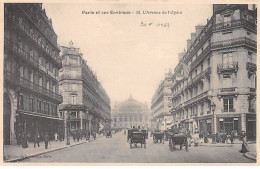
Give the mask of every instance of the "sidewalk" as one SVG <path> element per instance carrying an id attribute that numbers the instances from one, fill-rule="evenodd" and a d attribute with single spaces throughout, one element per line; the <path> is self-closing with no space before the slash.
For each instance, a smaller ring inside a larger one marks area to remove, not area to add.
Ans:
<path id="1" fill-rule="evenodd" d="M 229 141 L 229 143 L 220 143 L 212 144 L 212 139 L 209 138 L 208 141 L 209 139 L 208 143 L 200 142 L 199 145 L 200 146 L 218 147 L 233 147 L 233 145 L 235 149 L 237 149 L 238 153 L 241 149 L 242 145 L 242 141 L 241 141 L 238 139 L 236 139 L 232 145 Z M 248 141 L 247 143 L 249 147 L 249 152 L 245 153 L 244 154 L 245 157 L 250 159 L 256 161 L 257 156 L 256 149 L 256 141 Z"/>
<path id="2" fill-rule="evenodd" d="M 43 141 L 41 142 L 40 143 L 40 147 L 39 147 L 36 145 L 34 149 L 34 144 L 33 142 L 29 142 L 28 144 L 28 148 L 22 148 L 21 146 L 19 147 L 16 145 L 4 145 L 4 161 L 7 162 L 13 162 L 18 161 L 31 157 L 38 155 L 44 154 L 45 153 L 63 149 L 81 144 L 85 144 L 84 143 L 93 141 L 93 137 L 91 137 L 89 141 L 86 141 L 86 139 L 79 140 L 79 142 L 75 141 L 75 143 L 72 138 L 71 136 L 70 141 L 70 145 L 66 145 L 66 139 L 63 141 L 51 141 L 49 145 L 48 149 L 45 149 L 45 145 Z"/>
<path id="3" fill-rule="evenodd" d="M 249 148 L 249 152 L 245 153 L 244 154 L 245 157 L 250 159 L 256 161 L 257 156 L 256 147 L 256 143 L 252 144 L 248 144 Z"/>

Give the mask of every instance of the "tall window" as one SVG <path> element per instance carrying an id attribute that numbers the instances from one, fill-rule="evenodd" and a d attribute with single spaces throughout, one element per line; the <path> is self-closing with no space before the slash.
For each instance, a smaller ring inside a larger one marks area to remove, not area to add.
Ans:
<path id="1" fill-rule="evenodd" d="M 49 103 L 46 103 L 46 112 L 49 116 L 50 112 L 50 107 Z"/>
<path id="2" fill-rule="evenodd" d="M 223 64 L 227 64 L 232 63 L 233 57 L 231 52 L 229 53 L 224 53 L 223 56 Z"/>
<path id="3" fill-rule="evenodd" d="M 30 111 L 32 111 L 33 113 L 34 109 L 34 101 L 32 97 L 30 97 L 29 106 Z"/>
<path id="4" fill-rule="evenodd" d="M 76 91 L 77 89 L 77 84 L 71 84 L 71 89 L 72 91 Z"/>
<path id="5" fill-rule="evenodd" d="M 56 93 L 56 88 L 55 84 L 53 84 L 52 89 L 53 92 Z"/>
<path id="6" fill-rule="evenodd" d="M 39 86 L 42 86 L 43 81 L 41 75 L 39 78 Z"/>
<path id="7" fill-rule="evenodd" d="M 33 81 L 33 70 L 30 70 L 29 75 L 29 79 L 32 83 Z"/>
<path id="8" fill-rule="evenodd" d="M 40 113 L 41 113 L 41 100 L 37 100 L 37 112 Z"/>
<path id="9" fill-rule="evenodd" d="M 43 102 L 43 113 L 46 113 L 46 102 Z"/>
<path id="10" fill-rule="evenodd" d="M 43 63 L 43 61 L 41 60 L 43 60 L 41 56 L 39 56 L 39 64 L 42 65 Z"/>
<path id="11" fill-rule="evenodd" d="M 233 112 L 234 111 L 233 98 L 224 98 L 223 101 L 224 108 L 224 112 Z"/>
<path id="12" fill-rule="evenodd" d="M 20 77 L 24 77 L 24 69 L 22 65 L 20 68 Z"/>
<path id="13" fill-rule="evenodd" d="M 23 99 L 23 95 L 19 94 L 19 96 L 18 101 L 20 110 L 24 110 L 24 104 Z"/>
<path id="14" fill-rule="evenodd" d="M 49 91 L 50 87 L 50 83 L 48 79 L 46 83 L 46 87 Z"/>
<path id="15" fill-rule="evenodd" d="M 224 15 L 224 22 L 231 22 L 231 15 L 230 14 L 228 15 Z"/>
<path id="16" fill-rule="evenodd" d="M 71 104 L 76 105 L 77 104 L 77 100 L 75 99 L 77 99 L 77 95 L 73 94 L 71 96 Z"/>
<path id="17" fill-rule="evenodd" d="M 248 62 L 252 63 L 253 61 L 253 57 L 252 52 L 248 51 Z"/>
<path id="18" fill-rule="evenodd" d="M 77 60 L 78 59 L 75 58 L 71 59 L 71 61 L 72 65 L 76 66 L 77 64 Z"/>
<path id="19" fill-rule="evenodd" d="M 201 110 L 200 114 L 203 115 L 204 113 L 204 103 L 201 103 Z"/>

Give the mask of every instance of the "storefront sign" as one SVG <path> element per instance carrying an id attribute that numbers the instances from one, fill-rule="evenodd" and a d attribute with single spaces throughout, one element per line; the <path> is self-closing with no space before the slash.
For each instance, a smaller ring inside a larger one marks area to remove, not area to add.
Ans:
<path id="1" fill-rule="evenodd" d="M 234 118 L 234 120 L 238 120 L 238 118 Z"/>
<path id="2" fill-rule="evenodd" d="M 219 118 L 219 121 L 224 121 L 224 119 L 223 118 Z"/>

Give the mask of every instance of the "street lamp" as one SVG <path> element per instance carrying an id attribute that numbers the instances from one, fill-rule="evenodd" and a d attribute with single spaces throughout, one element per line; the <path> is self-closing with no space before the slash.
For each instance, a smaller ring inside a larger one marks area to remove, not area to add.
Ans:
<path id="1" fill-rule="evenodd" d="M 215 125 L 215 115 L 214 111 L 215 113 L 216 104 L 213 102 L 212 101 L 211 107 L 212 113 L 213 111 L 212 125 L 212 144 L 216 144 L 216 140 Z"/>
<path id="2" fill-rule="evenodd" d="M 67 129 L 67 140 L 66 145 L 70 145 L 70 114 L 68 111 L 67 116 L 67 127 L 66 125 Z"/>

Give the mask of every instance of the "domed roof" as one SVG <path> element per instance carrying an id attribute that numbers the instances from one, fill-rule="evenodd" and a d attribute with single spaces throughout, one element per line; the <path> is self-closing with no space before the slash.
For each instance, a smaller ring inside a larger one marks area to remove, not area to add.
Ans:
<path id="1" fill-rule="evenodd" d="M 130 95 L 130 97 L 126 100 L 122 102 L 115 105 L 114 107 L 114 111 L 115 113 L 118 112 L 132 112 L 134 113 L 142 111 L 142 112 L 144 111 L 146 112 L 148 108 L 148 106 L 147 105 L 140 102 L 136 100 Z"/>

